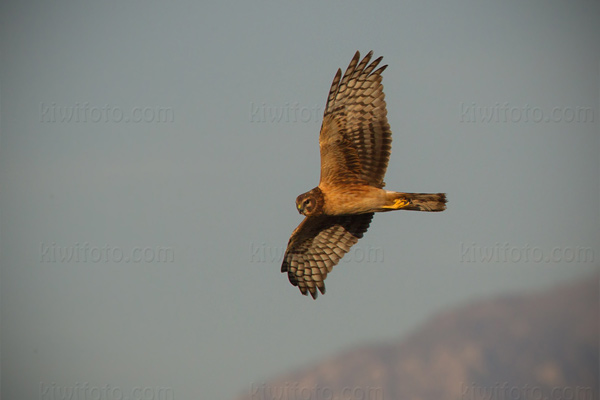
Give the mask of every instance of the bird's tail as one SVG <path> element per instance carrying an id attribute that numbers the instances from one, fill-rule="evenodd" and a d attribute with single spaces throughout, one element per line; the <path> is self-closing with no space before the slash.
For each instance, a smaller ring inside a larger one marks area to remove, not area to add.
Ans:
<path id="1" fill-rule="evenodd" d="M 411 210 L 433 212 L 437 212 L 445 210 L 447 201 L 445 193 L 438 193 L 434 194 L 426 193 L 411 193 L 391 192 L 387 192 L 386 201 L 388 202 L 383 207 L 384 211 L 399 210 Z"/>

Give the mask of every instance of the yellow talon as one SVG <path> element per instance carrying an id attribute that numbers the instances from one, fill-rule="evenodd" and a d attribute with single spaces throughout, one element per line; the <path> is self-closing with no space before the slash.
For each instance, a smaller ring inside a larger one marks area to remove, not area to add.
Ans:
<path id="1" fill-rule="evenodd" d="M 400 209 L 405 207 L 411 203 L 408 200 L 399 198 L 400 199 L 395 199 L 393 204 L 389 206 L 383 206 L 383 208 L 397 210 L 395 209 Z"/>

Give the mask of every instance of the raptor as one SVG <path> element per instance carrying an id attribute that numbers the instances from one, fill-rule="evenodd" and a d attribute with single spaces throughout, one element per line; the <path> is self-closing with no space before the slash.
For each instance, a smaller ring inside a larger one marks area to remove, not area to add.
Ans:
<path id="1" fill-rule="evenodd" d="M 317 298 L 318 292 L 325 293 L 324 280 L 332 269 L 367 230 L 375 212 L 385 212 L 395 210 L 407 210 L 437 212 L 446 210 L 446 194 L 408 193 L 384 190 L 384 179 L 391 151 L 391 131 L 388 123 L 381 76 L 387 65 L 377 68 L 381 61 L 380 57 L 371 62 L 372 50 L 359 63 L 360 55 L 357 50 L 344 74 L 338 69 L 328 94 L 319 140 L 321 162 L 320 181 L 317 187 L 297 197 L 296 202 L 297 210 L 306 217 L 292 234 L 289 240 L 280 271 L 286 273 L 292 285 L 297 286 L 302 294 Z"/>

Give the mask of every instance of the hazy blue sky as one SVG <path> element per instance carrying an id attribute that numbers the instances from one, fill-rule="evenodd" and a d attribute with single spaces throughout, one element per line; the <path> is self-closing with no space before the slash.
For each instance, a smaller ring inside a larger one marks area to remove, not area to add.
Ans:
<path id="1" fill-rule="evenodd" d="M 374 2 L 308 1 L 289 4 L 259 1 L 225 3 L 130 1 L 83 2 L 5 1 L 0 6 L 0 160 L 1 366 L 3 399 L 55 399 L 59 390 L 76 387 L 81 392 L 144 397 L 170 390 L 175 399 L 228 399 L 267 379 L 356 345 L 400 337 L 438 311 L 476 298 L 548 286 L 596 271 L 600 256 L 599 33 L 600 7 L 597 1 L 545 1 Z M 364 54 L 371 49 L 389 65 L 383 79 L 394 143 L 386 180 L 388 190 L 448 193 L 448 210 L 440 214 L 401 212 L 376 216 L 367 234 L 327 278 L 327 294 L 316 301 L 301 295 L 279 271 L 282 253 L 291 232 L 301 220 L 293 205 L 296 196 L 319 183 L 318 130 L 328 89 L 337 68 L 345 68 L 357 49 Z"/>

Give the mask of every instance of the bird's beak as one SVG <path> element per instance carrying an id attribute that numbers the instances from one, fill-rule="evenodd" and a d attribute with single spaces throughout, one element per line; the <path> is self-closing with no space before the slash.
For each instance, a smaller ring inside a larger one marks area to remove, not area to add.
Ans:
<path id="1" fill-rule="evenodd" d="M 297 204 L 297 209 L 300 214 L 303 214 L 304 210 L 303 205 L 304 204 L 301 203 Z"/>

